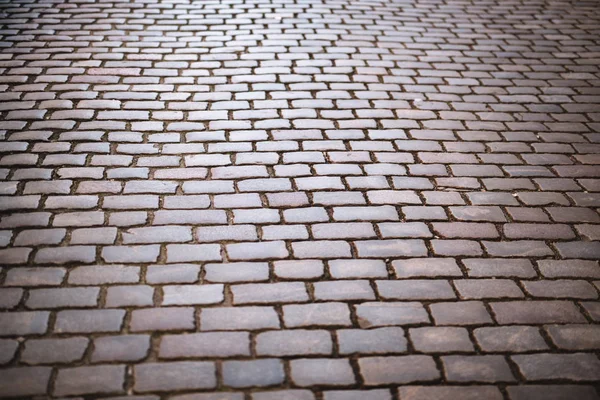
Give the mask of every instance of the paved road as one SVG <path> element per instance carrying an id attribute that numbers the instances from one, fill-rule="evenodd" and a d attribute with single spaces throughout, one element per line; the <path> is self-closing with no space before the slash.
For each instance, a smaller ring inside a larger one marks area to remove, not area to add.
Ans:
<path id="1" fill-rule="evenodd" d="M 0 397 L 173 399 L 182 400 L 480 400 L 597 400 L 600 377 L 600 213 L 600 5 L 599 1 L 421 0 L 1 0 L 0 5 L 0 210 Z"/>

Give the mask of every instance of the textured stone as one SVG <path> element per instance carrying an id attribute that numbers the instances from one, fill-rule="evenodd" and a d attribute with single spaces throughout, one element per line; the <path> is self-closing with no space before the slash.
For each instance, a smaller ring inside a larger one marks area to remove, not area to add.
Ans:
<path id="1" fill-rule="evenodd" d="M 563 379 L 573 381 L 597 381 L 600 371 L 600 362 L 595 355 L 588 353 L 575 353 L 571 354 L 539 354 L 517 355 L 511 357 L 527 381 L 536 381 L 554 379 Z"/>
<path id="2" fill-rule="evenodd" d="M 44 395 L 47 391 L 50 378 L 53 369 L 49 367 L 11 367 L 3 370 L 0 376 L 0 395 L 3 397 L 20 397 L 36 395 Z"/>
<path id="3" fill-rule="evenodd" d="M 355 380 L 354 374 L 348 360 L 344 359 L 297 359 L 290 362 L 291 373 L 291 377 L 295 384 L 302 387 L 318 385 L 337 386 L 344 386 L 353 384 Z"/>
<path id="4" fill-rule="evenodd" d="M 139 392 L 174 391 L 214 388 L 216 385 L 216 371 L 214 363 L 208 362 L 200 362 L 182 361 L 180 362 L 156 363 L 148 363 L 136 365 L 134 369 L 135 384 L 133 389 Z"/>
<path id="5" fill-rule="evenodd" d="M 409 1 L 283 1 L 93 0 L 4 1 L 1 16 L 0 93 L 0 398 L 103 398 L 115 400 L 408 400 L 465 399 L 516 400 L 597 398 L 600 304 L 600 112 L 598 52 L 600 17 L 594 1 L 413 0 Z"/>
<path id="6" fill-rule="evenodd" d="M 72 337 L 74 338 L 56 339 L 33 339 L 26 342 L 25 347 L 21 355 L 21 360 L 28 364 L 44 364 L 67 363 L 73 362 L 81 360 L 88 345 L 89 339 L 82 337 Z"/>
<path id="7" fill-rule="evenodd" d="M 227 361 L 223 363 L 223 380 L 225 385 L 235 388 L 271 386 L 282 383 L 285 379 L 285 375 L 281 361 L 274 359 L 260 359 L 262 360 L 238 361 Z"/>
<path id="8" fill-rule="evenodd" d="M 491 355 L 485 356 L 473 355 L 475 356 L 465 356 L 453 355 L 442 357 L 446 378 L 449 382 L 510 382 L 516 380 L 513 375 L 507 362 L 502 356 Z"/>
<path id="9" fill-rule="evenodd" d="M 438 379 L 440 374 L 432 357 L 427 356 L 416 355 L 412 356 L 367 357 L 359 359 L 358 364 L 366 386 L 390 384 L 403 384 L 418 381 L 432 381 Z"/>
<path id="10" fill-rule="evenodd" d="M 150 337 L 146 335 L 126 335 L 122 336 L 105 336 L 94 339 L 94 351 L 91 359 L 95 362 L 111 362 L 118 361 L 125 362 L 138 361 L 144 359 L 147 355 L 150 348 Z"/>
<path id="11" fill-rule="evenodd" d="M 125 366 L 113 365 L 103 365 L 101 366 L 87 366 L 64 369 L 60 370 L 57 376 L 54 390 L 54 394 L 58 396 L 67 396 L 87 394 L 94 394 L 123 393 L 125 380 Z"/>
<path id="12" fill-rule="evenodd" d="M 185 335 L 170 335 L 164 336 L 161 342 L 160 350 L 159 354 L 161 358 L 185 358 L 245 356 L 250 355 L 250 341 L 248 333 L 240 332 L 219 332 L 217 333 L 200 333 Z"/>

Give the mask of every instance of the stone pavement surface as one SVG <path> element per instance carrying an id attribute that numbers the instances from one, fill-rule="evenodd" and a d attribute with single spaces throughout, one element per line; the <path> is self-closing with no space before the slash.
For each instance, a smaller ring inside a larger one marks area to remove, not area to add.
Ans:
<path id="1" fill-rule="evenodd" d="M 600 1 L 534 0 L 0 0 L 0 211 L 0 398 L 108 398 L 200 400 L 475 400 L 598 399 L 600 372 L 600 166 Z"/>

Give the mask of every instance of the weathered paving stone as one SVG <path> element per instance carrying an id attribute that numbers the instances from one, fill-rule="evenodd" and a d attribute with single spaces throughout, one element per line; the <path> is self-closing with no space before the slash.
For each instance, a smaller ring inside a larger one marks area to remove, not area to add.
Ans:
<path id="1" fill-rule="evenodd" d="M 102 248 L 102 258 L 109 263 L 142 263 L 155 262 L 158 258 L 160 250 L 159 245 L 141 245 L 137 246 L 110 246 Z"/>
<path id="2" fill-rule="evenodd" d="M 598 325 L 586 325 L 582 324 L 580 325 L 554 325 L 546 326 L 545 329 L 548 335 L 556 346 L 561 349 L 572 350 L 592 350 L 599 347 Z"/>
<path id="3" fill-rule="evenodd" d="M 398 281 L 376 281 L 378 291 L 381 297 L 386 299 L 405 300 L 429 300 L 452 299 L 456 297 L 451 287 L 447 281 L 437 280 L 402 280 Z"/>
<path id="4" fill-rule="evenodd" d="M 183 285 L 163 286 L 163 297 L 162 306 L 184 305 L 205 304 L 214 304 L 222 302 L 224 300 L 223 285 L 219 284 L 212 285 Z"/>
<path id="5" fill-rule="evenodd" d="M 70 308 L 76 308 L 93 307 L 97 306 L 100 289 L 96 287 L 82 287 L 80 288 L 64 288 L 38 289 L 30 290 L 26 304 L 28 308 L 33 309 Z"/>
<path id="6" fill-rule="evenodd" d="M 392 398 L 389 390 L 385 389 L 375 389 L 371 390 L 329 390 L 324 392 L 324 400 L 339 400 L 343 399 L 352 400 L 357 400 L 365 397 L 370 399 L 377 400 L 389 400 Z"/>
<path id="7" fill-rule="evenodd" d="M 122 237 L 123 243 L 129 244 L 132 243 L 155 243 L 186 242 L 192 240 L 191 228 L 180 226 L 166 226 L 162 227 L 132 228 L 122 232 Z"/>
<path id="8" fill-rule="evenodd" d="M 124 362 L 139 361 L 146 357 L 150 347 L 150 337 L 147 335 L 126 335 L 122 336 L 105 336 L 94 339 L 94 351 L 91 358 L 93 362 L 112 362 L 117 361 Z"/>
<path id="9" fill-rule="evenodd" d="M 291 370 L 291 377 L 295 384 L 302 387 L 317 385 L 338 386 L 345 386 L 354 384 L 356 378 L 355 377 L 348 359 L 318 359 L 302 359 L 292 360 L 290 364 Z"/>
<path id="10" fill-rule="evenodd" d="M 100 366 L 87 366 L 64 369 L 59 370 L 55 383 L 54 394 L 58 396 L 68 396 L 88 394 L 99 394 L 124 393 L 125 371 L 125 366 L 115 365 L 102 365 Z"/>
<path id="11" fill-rule="evenodd" d="M 125 315 L 125 310 L 64 310 L 57 313 L 54 327 L 54 331 L 58 333 L 82 333 L 105 332 L 116 332 L 120 331 Z"/>
<path id="12" fill-rule="evenodd" d="M 30 312 L 0 313 L 0 336 L 20 336 L 42 334 L 47 333 L 50 313 L 45 311 L 36 311 L 34 312 Z"/>
<path id="13" fill-rule="evenodd" d="M 151 265 L 147 267 L 146 276 L 146 280 L 148 284 L 171 283 L 193 283 L 197 281 L 200 273 L 200 266 L 191 264 L 171 264 L 167 265 Z"/>
<path id="14" fill-rule="evenodd" d="M 364 354 L 389 354 L 406 352 L 407 342 L 404 335 L 404 331 L 400 328 L 388 327 L 373 329 L 368 330 L 356 329 L 339 330 L 336 332 L 338 339 L 340 354 L 351 354 L 355 353 Z"/>
<path id="15" fill-rule="evenodd" d="M 51 364 L 66 363 L 78 361 L 83 357 L 85 351 L 88 346 L 89 340 L 83 337 L 73 337 L 62 339 L 31 339 L 25 343 L 25 347 L 21 355 L 21 359 L 24 363 L 33 365 L 38 364 Z"/>
<path id="16" fill-rule="evenodd" d="M 0 363 L 1 365 L 9 363 L 14 357 L 19 347 L 19 343 L 15 340 L 5 339 L 0 339 Z"/>
<path id="17" fill-rule="evenodd" d="M 170 244 L 166 246 L 167 250 L 167 261 L 176 263 L 183 262 L 214 261 L 221 261 L 222 259 L 221 251 L 219 245 L 215 244 L 211 244 L 207 245 L 203 244 Z"/>
<path id="18" fill-rule="evenodd" d="M 503 327 L 485 327 L 474 329 L 473 334 L 478 344 L 484 352 L 523 352 L 537 350 L 544 350 L 548 348 L 537 327 L 525 326 L 505 326 Z"/>
<path id="19" fill-rule="evenodd" d="M 141 393 L 148 392 L 157 392 L 203 389 L 208 389 L 216 387 L 216 369 L 214 363 L 210 362 L 182 361 L 178 362 L 152 363 L 139 364 L 134 367 L 134 373 L 135 381 L 134 390 Z"/>
<path id="20" fill-rule="evenodd" d="M 132 332 L 153 331 L 166 331 L 191 330 L 195 328 L 194 309 L 189 307 L 163 307 L 159 308 L 153 308 L 134 310 L 131 314 L 130 329 Z"/>
<path id="21" fill-rule="evenodd" d="M 308 301 L 308 294 L 305 285 L 299 282 L 282 282 L 278 283 L 233 285 L 231 288 L 235 304 L 246 304 L 279 303 L 302 302 Z"/>
<path id="22" fill-rule="evenodd" d="M 443 356 L 442 360 L 444 367 L 446 378 L 449 382 L 509 382 L 516 381 L 506 360 L 502 356 L 490 355 L 483 356 L 475 355 L 464 356 L 454 355 L 452 356 Z"/>
<path id="23" fill-rule="evenodd" d="M 598 395 L 595 389 L 591 386 L 572 385 L 565 384 L 561 385 L 533 385 L 511 386 L 507 387 L 507 391 L 509 394 L 511 400 L 524 400 L 529 399 L 534 400 L 538 400 L 546 398 L 554 398 L 558 400 L 566 400 L 570 398 L 576 398 L 584 400 L 590 400 L 597 399 Z"/>
<path id="24" fill-rule="evenodd" d="M 293 253 L 296 258 L 304 259 L 313 258 L 319 259 L 340 258 L 351 258 L 351 249 L 349 244 L 344 241 L 306 241 L 304 242 L 293 242 L 292 245 Z"/>
<path id="25" fill-rule="evenodd" d="M 423 241 L 419 240 L 373 240 L 371 241 L 356 241 L 356 245 L 359 257 L 370 258 L 407 257 L 412 257 L 427 256 L 427 249 L 425 246 Z"/>
<path id="26" fill-rule="evenodd" d="M 493 400 L 499 400 L 503 398 L 501 393 L 498 388 L 491 386 L 485 386 L 404 386 L 399 388 L 398 391 L 402 399 L 415 400 L 423 400 L 435 398 L 455 398 L 465 400 L 474 400 L 483 398 Z"/>
<path id="27" fill-rule="evenodd" d="M 462 276 L 462 272 L 454 259 L 448 258 L 412 258 L 410 259 L 392 261 L 392 265 L 396 274 L 400 278 L 425 277 Z"/>
<path id="28" fill-rule="evenodd" d="M 527 381 L 536 381 L 554 379 L 562 379 L 572 381 L 596 381 L 600 373 L 600 362 L 594 354 L 586 353 L 558 354 L 553 354 L 541 353 L 539 354 L 517 355 L 511 357 Z"/>
<path id="29" fill-rule="evenodd" d="M 331 260 L 329 263 L 329 271 L 332 277 L 340 279 L 351 278 L 378 278 L 387 277 L 388 274 L 385 263 L 381 260 Z"/>
<path id="30" fill-rule="evenodd" d="M 454 280 L 453 283 L 460 295 L 465 299 L 503 298 L 521 298 L 525 296 L 516 283 L 510 280 L 504 279 L 478 279 L 476 280 Z"/>
<path id="31" fill-rule="evenodd" d="M 361 374 L 367 386 L 387 384 L 404 384 L 419 381 L 432 381 L 438 379 L 440 374 L 432 357 L 417 355 L 412 356 L 393 356 L 367 357 L 359 359 L 358 363 Z"/>
<path id="32" fill-rule="evenodd" d="M 275 275 L 283 279 L 315 279 L 321 277 L 324 272 L 324 262 L 320 260 L 284 260 L 280 261 L 276 261 L 273 263 Z"/>
<path id="33" fill-rule="evenodd" d="M 314 303 L 316 304 L 296 305 L 287 305 L 283 306 L 283 320 L 286 327 L 290 328 L 314 326 L 347 326 L 351 325 L 349 306 L 344 303 Z"/>
<path id="34" fill-rule="evenodd" d="M 227 251 L 231 260 L 251 260 L 274 259 L 286 258 L 289 254 L 284 242 L 280 241 L 275 241 L 273 242 L 253 243 L 233 244 L 227 245 Z"/>
<path id="35" fill-rule="evenodd" d="M 219 330 L 217 331 L 242 330 L 277 329 L 280 327 L 279 317 L 273 307 L 263 307 L 259 306 L 243 307 L 206 308 L 202 310 L 200 318 L 201 330 L 206 331 Z"/>
<path id="36" fill-rule="evenodd" d="M 600 278 L 600 268 L 599 270 L 597 261 L 585 260 L 539 260 L 537 264 L 540 271 L 544 277 L 553 278 L 565 278 L 570 277 L 577 278 L 575 277 L 586 278 Z"/>
<path id="37" fill-rule="evenodd" d="M 246 263 L 242 262 L 240 263 L 218 264 L 207 264 L 203 267 L 206 272 L 205 279 L 212 282 L 236 282 L 259 281 L 264 281 L 268 280 L 269 274 L 269 268 L 268 263 L 254 263 L 250 262 Z"/>
<path id="38" fill-rule="evenodd" d="M 460 302 L 434 303 L 430 305 L 430 311 L 436 325 L 475 325 L 492 323 L 492 320 L 483 303 L 476 301 L 462 301 Z"/>
<path id="39" fill-rule="evenodd" d="M 281 360 L 275 359 L 260 359 L 262 360 L 240 361 L 225 361 L 223 364 L 223 380 L 226 385 L 235 388 L 272 386 L 283 383 L 285 375 Z"/>
<path id="40" fill-rule="evenodd" d="M 0 78 L 0 397 L 135 400 L 273 400 L 597 399 L 600 304 L 600 113 L 598 48 L 600 17 L 595 1 L 412 0 L 408 1 L 205 1 L 179 0 L 81 1 L 53 0 L 51 6 L 15 0 L 2 7 Z"/>
<path id="41" fill-rule="evenodd" d="M 96 257 L 95 253 L 95 248 L 90 246 L 70 246 L 72 247 L 48 248 L 44 248 L 39 250 L 35 257 L 34 262 L 38 264 L 54 264 L 79 263 L 93 263 Z"/>
<path id="42" fill-rule="evenodd" d="M 2 370 L 4 371 L 0 376 L 0 394 L 3 397 L 14 397 L 38 395 L 44 395 L 47 391 L 52 371 L 52 367 L 13 367 Z"/>
<path id="43" fill-rule="evenodd" d="M 558 280 L 537 282 L 523 282 L 525 291 L 533 297 L 540 298 L 567 298 L 590 299 L 594 299 L 598 297 L 598 294 L 591 284 L 582 280 L 571 280 L 562 279 Z"/>
<path id="44" fill-rule="evenodd" d="M 429 323 L 430 319 L 423 305 L 417 302 L 365 302 L 355 306 L 355 310 L 360 328 L 366 328 L 380 326 L 404 325 Z"/>
<path id="45" fill-rule="evenodd" d="M 74 285 L 81 285 L 85 286 L 92 285 L 115 284 L 137 283 L 140 279 L 140 267 L 120 265 L 111 265 L 107 266 L 99 265 L 93 265 L 91 266 L 86 266 L 76 267 L 69 272 L 68 283 Z"/>
<path id="46" fill-rule="evenodd" d="M 0 309 L 11 309 L 16 307 L 20 302 L 24 292 L 22 288 L 4 288 L 0 290 Z"/>
<path id="47" fill-rule="evenodd" d="M 129 286 L 121 286 L 109 287 L 106 292 L 106 297 L 105 306 L 108 308 L 123 307 L 130 307 L 153 306 L 153 300 L 154 290 L 152 287 L 143 285 L 133 285 Z"/>
<path id="48" fill-rule="evenodd" d="M 317 282 L 313 284 L 315 299 L 320 300 L 374 300 L 375 298 L 374 292 L 367 280 L 345 280 L 347 281 L 327 282 Z"/>
<path id="49" fill-rule="evenodd" d="M 566 301 L 555 300 L 546 302 L 534 301 L 518 301 L 491 303 L 490 306 L 495 316 L 496 321 L 501 324 L 528 324 L 551 323 L 583 323 L 585 319 L 573 302 Z"/>
<path id="50" fill-rule="evenodd" d="M 474 346 L 470 339 L 468 332 L 465 328 L 459 327 L 423 327 L 419 328 L 413 328 L 409 329 L 410 338 L 416 350 L 426 353 L 440 353 L 463 352 L 474 352 Z"/>
<path id="51" fill-rule="evenodd" d="M 470 277 L 506 277 L 531 278 L 537 276 L 537 274 L 530 260 L 524 259 L 474 259 L 470 258 L 462 260 Z"/>
<path id="52" fill-rule="evenodd" d="M 256 352 L 260 355 L 276 356 L 303 355 L 322 354 L 326 355 L 332 353 L 333 347 L 331 336 L 326 330 L 299 330 L 275 331 L 269 331 L 258 334 L 256 338 Z"/>
<path id="53" fill-rule="evenodd" d="M 164 336 L 161 342 L 159 354 L 161 358 L 187 358 L 210 357 L 223 357 L 246 356 L 250 355 L 250 341 L 249 334 L 245 332 L 209 332 L 184 335 L 172 335 Z"/>

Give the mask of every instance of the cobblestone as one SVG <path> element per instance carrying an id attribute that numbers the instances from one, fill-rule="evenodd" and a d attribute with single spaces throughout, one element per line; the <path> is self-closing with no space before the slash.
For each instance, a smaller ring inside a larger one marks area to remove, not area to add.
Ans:
<path id="1" fill-rule="evenodd" d="M 125 366 L 113 365 L 103 365 L 101 366 L 88 366 L 63 369 L 59 371 L 56 379 L 54 393 L 57 396 L 69 396 L 87 394 L 116 394 L 124 392 L 123 388 L 125 379 Z"/>
<path id="2" fill-rule="evenodd" d="M 135 384 L 134 389 L 137 392 L 157 392 L 201 389 L 214 388 L 216 385 L 216 372 L 214 363 L 208 362 L 200 362 L 183 361 L 179 362 L 159 363 L 147 363 L 137 365 L 134 369 Z"/>
<path id="3" fill-rule="evenodd" d="M 276 359 L 263 359 L 259 360 L 239 361 L 225 361 L 223 364 L 223 380 L 226 385 L 233 388 L 256 387 L 262 387 L 280 384 L 284 381 L 285 375 L 281 361 Z"/>
<path id="4" fill-rule="evenodd" d="M 419 351 L 426 353 L 440 353 L 463 352 L 473 352 L 474 348 L 473 344 L 470 340 L 468 332 L 465 328 L 457 327 L 424 327 L 420 328 L 413 328 L 409 330 L 410 337 L 415 348 Z"/>
<path id="5" fill-rule="evenodd" d="M 125 335 L 121 336 L 105 336 L 94 339 L 94 351 L 92 354 L 92 362 L 113 362 L 117 361 L 124 362 L 132 362 L 141 360 L 145 358 L 150 348 L 150 337 L 147 335 Z"/>
<path id="6" fill-rule="evenodd" d="M 594 1 L 405 0 L 333 1 L 52 0 L 3 1 L 0 32 L 0 398 L 99 398 L 149 400 L 281 400 L 590 399 L 599 399 L 600 248 L 599 81 L 600 11 Z"/>
<path id="7" fill-rule="evenodd" d="M 75 362 L 81 360 L 88 345 L 89 339 L 82 337 L 72 337 L 74 338 L 56 339 L 33 339 L 27 342 L 21 355 L 21 359 L 24 363 L 33 365 L 38 364 L 57 364 Z"/>
<path id="8" fill-rule="evenodd" d="M 455 355 L 451 356 L 446 356 L 442 357 L 447 381 L 452 382 L 510 382 L 515 380 L 507 362 L 502 356 L 489 355 L 485 356 L 464 356 Z"/>
<path id="9" fill-rule="evenodd" d="M 298 359 L 291 361 L 291 377 L 295 384 L 302 387 L 307 387 L 319 385 L 334 386 L 341 386 L 352 385 L 356 380 L 348 359 Z"/>
<path id="10" fill-rule="evenodd" d="M 439 372 L 436 368 L 433 358 L 428 356 L 416 355 L 412 356 L 376 357 L 366 357 L 359 360 L 359 368 L 363 377 L 366 386 L 386 384 L 404 384 L 419 381 L 432 381 L 439 378 Z"/>

